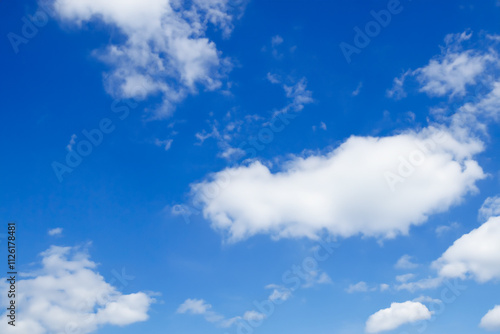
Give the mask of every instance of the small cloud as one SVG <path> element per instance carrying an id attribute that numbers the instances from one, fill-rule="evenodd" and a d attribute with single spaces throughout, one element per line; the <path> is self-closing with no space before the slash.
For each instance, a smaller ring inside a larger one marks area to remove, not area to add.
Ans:
<path id="1" fill-rule="evenodd" d="M 263 314 L 259 312 L 252 310 L 253 311 L 248 311 L 244 313 L 242 318 L 245 320 L 250 321 L 258 321 L 263 320 L 266 316 Z"/>
<path id="2" fill-rule="evenodd" d="M 361 281 L 361 282 L 358 283 L 353 285 L 354 284 L 349 285 L 349 286 L 346 290 L 347 293 L 362 292 L 366 292 L 369 290 L 368 286 L 366 282 Z"/>
<path id="3" fill-rule="evenodd" d="M 357 87 L 352 93 L 352 96 L 358 96 L 360 92 L 362 87 L 363 87 L 363 83 L 361 82 L 360 82 Z"/>
<path id="4" fill-rule="evenodd" d="M 279 77 L 275 74 L 273 74 L 269 72 L 267 74 L 267 80 L 273 84 L 279 84 L 280 82 Z"/>
<path id="5" fill-rule="evenodd" d="M 184 313 L 193 314 L 203 314 L 207 313 L 208 310 L 212 308 L 212 306 L 204 301 L 203 299 L 187 299 L 184 303 L 179 306 L 176 312 L 180 314 L 186 314 Z"/>
<path id="6" fill-rule="evenodd" d="M 173 139 L 162 140 L 156 139 L 155 141 L 155 145 L 159 147 L 163 147 L 165 151 L 168 151 L 170 149 L 173 142 Z"/>
<path id="7" fill-rule="evenodd" d="M 370 316 L 366 323 L 366 327 L 365 329 L 367 333 L 380 333 L 378 332 L 393 330 L 407 323 L 415 323 L 422 320 L 426 320 L 432 317 L 433 312 L 429 311 L 426 306 L 418 302 L 407 301 L 403 303 L 392 303 L 389 308 L 383 309 Z"/>
<path id="8" fill-rule="evenodd" d="M 406 91 L 404 89 L 405 82 L 407 77 L 413 74 L 414 73 L 410 70 L 409 70 L 405 72 L 399 77 L 393 79 L 393 86 L 391 89 L 387 90 L 387 96 L 396 100 L 404 99 L 407 95 Z"/>
<path id="9" fill-rule="evenodd" d="M 319 126 L 320 129 L 321 127 L 321 129 L 326 131 L 327 129 L 327 127 L 325 123 L 323 122 L 321 122 Z M 318 127 L 315 124 L 314 126 L 313 124 L 312 129 L 315 132 L 316 131 Z"/>
<path id="10" fill-rule="evenodd" d="M 285 301 L 290 298 L 292 294 L 290 290 L 282 286 L 274 284 L 270 284 L 265 287 L 267 289 L 274 289 L 268 298 L 268 299 L 273 302 L 277 300 L 281 301 Z"/>
<path id="11" fill-rule="evenodd" d="M 484 202 L 479 211 L 478 219 L 483 222 L 487 221 L 490 218 L 496 216 L 500 216 L 500 196 L 496 196 L 494 197 L 488 197 Z"/>
<path id="12" fill-rule="evenodd" d="M 48 235 L 53 236 L 61 235 L 63 230 L 63 229 L 59 227 L 57 228 L 49 229 L 48 231 Z"/>
<path id="13" fill-rule="evenodd" d="M 413 269 L 417 267 L 419 265 L 411 262 L 412 258 L 410 255 L 403 255 L 397 262 L 395 265 L 395 268 L 400 269 Z"/>
<path id="14" fill-rule="evenodd" d="M 414 114 L 412 111 L 408 111 L 406 114 L 407 118 L 407 121 L 410 122 L 414 122 L 416 118 L 415 112 Z"/>
<path id="15" fill-rule="evenodd" d="M 67 146 L 66 145 L 67 150 L 71 152 L 73 149 L 73 147 L 76 141 L 77 136 L 75 135 L 77 134 L 72 134 L 70 140 L 70 141 Z"/>
<path id="16" fill-rule="evenodd" d="M 379 287 L 381 292 L 382 292 L 387 290 L 391 287 L 387 284 L 384 283 L 379 285 L 381 286 Z"/>
<path id="17" fill-rule="evenodd" d="M 454 229 L 456 229 L 461 225 L 455 222 L 449 225 L 441 225 L 437 227 L 436 226 L 435 233 L 438 235 L 436 236 L 441 236 L 449 232 Z"/>
<path id="18" fill-rule="evenodd" d="M 240 148 L 228 147 L 226 149 L 219 154 L 217 155 L 220 157 L 228 160 L 237 159 L 242 157 L 245 155 L 245 151 Z"/>
<path id="19" fill-rule="evenodd" d="M 273 47 L 274 47 L 283 43 L 284 40 L 283 39 L 280 35 L 275 35 L 277 36 L 272 37 L 271 43 Z"/>
<path id="20" fill-rule="evenodd" d="M 407 274 L 396 276 L 396 281 L 403 283 L 408 281 L 414 278 L 415 276 L 414 274 L 410 273 L 408 274 Z"/>

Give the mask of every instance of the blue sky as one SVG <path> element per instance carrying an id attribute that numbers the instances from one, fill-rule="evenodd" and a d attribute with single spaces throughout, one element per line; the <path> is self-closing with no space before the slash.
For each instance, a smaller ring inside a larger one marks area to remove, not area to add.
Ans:
<path id="1" fill-rule="evenodd" d="M 135 1 L 49 0 L 45 1 L 0 2 L 2 118 L 0 122 L 1 176 L 0 215 L 6 235 L 8 221 L 16 221 L 19 275 L 17 327 L 9 326 L 2 310 L 1 333 L 247 333 L 460 333 L 500 331 L 500 245 L 499 148 L 500 90 L 500 3 L 496 1 L 343 1 L 149 0 Z M 346 57 L 345 46 L 357 50 Z M 4 290 L 0 305 L 7 306 Z"/>

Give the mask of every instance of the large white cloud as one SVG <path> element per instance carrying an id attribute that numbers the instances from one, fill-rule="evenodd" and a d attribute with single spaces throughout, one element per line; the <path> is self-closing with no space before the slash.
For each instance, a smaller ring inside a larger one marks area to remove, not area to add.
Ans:
<path id="1" fill-rule="evenodd" d="M 89 259 L 87 254 L 75 248 L 53 246 L 42 254 L 42 267 L 39 271 L 32 273 L 17 281 L 16 305 L 18 306 L 18 313 L 15 327 L 8 325 L 6 313 L 1 314 L 0 333 L 25 334 L 78 333 L 84 334 L 92 332 L 105 325 L 112 325 L 123 326 L 148 319 L 148 311 L 153 300 L 150 296 L 142 292 L 127 294 L 122 294 L 117 288 L 106 282 L 102 276 L 95 272 L 96 264 Z M 7 295 L 8 288 L 5 278 L 1 278 L 0 289 L 3 296 Z M 8 299 L 2 297 L 0 305 L 4 311 L 7 306 Z"/>
<path id="2" fill-rule="evenodd" d="M 230 67 L 227 59 L 222 58 L 214 43 L 204 36 L 209 23 L 220 29 L 226 37 L 231 31 L 233 16 L 231 12 L 235 1 L 227 0 L 200 0 L 188 1 L 166 0 L 110 0 L 106 1 L 90 0 L 53 0 L 54 9 L 60 19 L 66 22 L 72 22 L 79 25 L 94 20 L 99 20 L 118 30 L 124 37 L 122 42 L 118 42 L 96 52 L 97 56 L 111 65 L 112 71 L 107 81 L 108 91 L 116 96 L 130 98 L 144 98 L 154 94 L 162 96 L 163 104 L 157 111 L 157 116 L 164 116 L 170 113 L 175 103 L 181 100 L 189 93 L 195 92 L 198 84 L 210 90 L 217 88 L 221 85 L 221 74 Z"/>
<path id="3" fill-rule="evenodd" d="M 419 302 L 409 301 L 402 303 L 392 303 L 390 308 L 383 309 L 370 316 L 366 323 L 366 333 L 376 333 L 395 329 L 407 323 L 413 323 L 422 320 L 431 319 L 432 313 L 427 308 L 426 306 Z"/>
<path id="4" fill-rule="evenodd" d="M 492 217 L 479 227 L 464 235 L 454 242 L 444 253 L 440 258 L 433 263 L 433 266 L 438 269 L 440 277 L 448 277 L 473 278 L 480 282 L 485 282 L 494 279 L 500 279 L 500 217 Z"/>
<path id="5" fill-rule="evenodd" d="M 493 309 L 489 310 L 485 316 L 481 319 L 480 326 L 481 327 L 487 330 L 495 331 L 499 331 L 500 329 L 500 305 L 496 305 Z"/>
<path id="6" fill-rule="evenodd" d="M 259 233 L 268 233 L 276 237 L 306 237 L 315 238 L 321 230 L 326 230 L 332 234 L 347 237 L 358 234 L 390 238 L 400 234 L 406 234 L 411 226 L 424 223 L 431 214 L 446 210 L 452 205 L 457 203 L 469 192 L 475 190 L 475 182 L 485 177 L 484 172 L 471 157 L 482 150 L 482 143 L 475 141 L 458 141 L 445 130 L 431 127 L 420 131 L 379 138 L 353 136 L 336 149 L 326 154 L 312 155 L 305 158 L 295 157 L 281 166 L 281 171 L 273 172 L 261 162 L 254 162 L 249 165 L 232 168 L 213 174 L 209 180 L 192 185 L 192 191 L 196 201 L 202 203 L 204 216 L 210 220 L 214 228 L 228 233 L 228 241 L 237 241 Z"/>

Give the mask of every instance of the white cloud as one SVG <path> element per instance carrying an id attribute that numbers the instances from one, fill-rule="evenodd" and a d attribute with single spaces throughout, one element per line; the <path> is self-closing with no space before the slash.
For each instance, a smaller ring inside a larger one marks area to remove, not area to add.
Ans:
<path id="1" fill-rule="evenodd" d="M 467 85 L 475 84 L 479 75 L 484 72 L 487 64 L 494 59 L 489 55 L 476 54 L 469 50 L 457 53 L 453 52 L 447 53 L 436 59 L 432 59 L 425 67 L 421 68 L 416 71 L 416 77 L 421 86 L 421 91 L 433 96 L 443 96 L 449 94 L 453 96 L 457 95 L 462 96 L 465 94 Z"/>
<path id="2" fill-rule="evenodd" d="M 484 202 L 479 211 L 479 216 L 480 220 L 485 221 L 486 221 L 490 218 L 496 216 L 500 216 L 500 196 L 497 196 L 493 197 L 488 197 Z"/>
<path id="3" fill-rule="evenodd" d="M 61 20 L 81 26 L 85 23 L 98 20 L 119 31 L 123 37 L 123 42 L 109 45 L 105 48 L 94 52 L 97 57 L 110 65 L 112 69 L 106 83 L 107 89 L 111 94 L 118 97 L 143 99 L 153 95 L 161 95 L 163 102 L 156 112 L 157 118 L 169 115 L 177 102 L 181 101 L 187 94 L 196 92 L 196 86 L 202 86 L 211 91 L 222 85 L 221 78 L 230 67 L 229 60 L 222 58 L 214 43 L 204 35 L 209 24 L 219 28 L 227 37 L 232 29 L 233 13 L 231 0 L 195 0 L 191 2 L 167 0 L 128 0 L 124 1 L 112 0 L 105 1 L 87 0 L 53 0 L 54 10 Z"/>
<path id="4" fill-rule="evenodd" d="M 88 254 L 76 248 L 53 246 L 46 251 L 42 253 L 42 268 L 35 272 L 29 273 L 17 281 L 16 303 L 23 306 L 19 308 L 15 327 L 8 325 L 6 321 L 0 322 L 0 332 L 7 334 L 41 334 L 74 332 L 85 333 L 91 333 L 106 325 L 123 326 L 147 320 L 149 307 L 154 300 L 143 292 L 123 294 L 115 287 L 104 281 L 103 277 L 95 271 L 96 264 L 88 259 Z M 6 295 L 7 287 L 6 281 L 3 277 L 0 284 L 2 295 Z M 7 305 L 8 299 L 2 298 L 0 304 L 4 311 Z M 7 319 L 6 314 L 2 313 L 2 319 Z"/>
<path id="5" fill-rule="evenodd" d="M 209 304 L 202 299 L 188 299 L 178 307 L 176 313 L 183 314 L 201 315 L 204 316 L 205 320 L 211 323 L 215 323 L 222 327 L 227 327 L 231 326 L 232 322 L 225 319 L 225 317 L 219 314 L 212 310 L 212 305 Z"/>
<path id="6" fill-rule="evenodd" d="M 52 236 L 61 235 L 63 230 L 63 229 L 58 227 L 58 228 L 49 229 L 48 231 L 48 235 Z"/>
<path id="7" fill-rule="evenodd" d="M 368 286 L 366 282 L 361 281 L 353 285 L 354 284 L 349 285 L 349 286 L 346 290 L 346 292 L 350 293 L 359 292 L 366 292 L 369 290 Z"/>
<path id="8" fill-rule="evenodd" d="M 391 89 L 387 90 L 387 96 L 394 99 L 398 100 L 406 97 L 407 95 L 406 91 L 404 89 L 404 85 L 407 78 L 407 77 L 412 75 L 412 71 L 411 70 L 407 70 L 398 77 L 394 78 L 393 82 L 393 86 Z"/>
<path id="9" fill-rule="evenodd" d="M 415 277 L 415 275 L 411 273 L 407 273 L 409 274 L 400 275 L 396 276 L 396 281 L 399 282 L 403 283 L 408 281 Z"/>
<path id="10" fill-rule="evenodd" d="M 265 287 L 267 289 L 272 289 L 272 291 L 269 297 L 267 298 L 271 301 L 285 301 L 289 299 L 292 295 L 291 291 L 288 289 L 282 286 L 274 284 L 270 284 Z"/>
<path id="11" fill-rule="evenodd" d="M 187 299 L 185 302 L 178 307 L 177 312 L 178 313 L 182 314 L 186 313 L 193 314 L 205 314 L 212 306 L 201 299 Z"/>
<path id="12" fill-rule="evenodd" d="M 436 227 L 435 231 L 438 236 L 441 236 L 450 231 L 454 229 L 456 229 L 460 227 L 460 226 L 458 223 L 454 222 L 449 225 L 441 225 L 437 227 Z"/>
<path id="13" fill-rule="evenodd" d="M 419 266 L 418 265 L 412 262 L 412 257 L 409 255 L 405 254 L 399 259 L 395 265 L 395 268 L 400 269 L 413 269 Z"/>
<path id="14" fill-rule="evenodd" d="M 500 305 L 497 305 L 492 309 L 488 311 L 486 315 L 482 318 L 480 323 L 480 327 L 491 331 L 499 331 L 500 329 Z"/>
<path id="15" fill-rule="evenodd" d="M 303 110 L 305 105 L 314 102 L 311 91 L 307 89 L 307 81 L 304 77 L 296 83 L 290 86 L 284 84 L 283 86 L 286 96 L 291 102 L 289 103 L 283 108 L 275 112 L 273 116 L 284 113 L 287 113 L 291 111 L 297 112 Z"/>
<path id="16" fill-rule="evenodd" d="M 279 78 L 276 74 L 272 74 L 269 72 L 268 72 L 266 77 L 269 82 L 273 84 L 279 84 L 281 82 Z"/>
<path id="17" fill-rule="evenodd" d="M 67 150 L 71 152 L 73 149 L 73 147 L 76 142 L 76 138 L 77 138 L 76 134 L 72 134 L 70 140 L 70 141 L 67 146 L 66 145 Z"/>
<path id="18" fill-rule="evenodd" d="M 245 312 L 242 318 L 248 321 L 257 321 L 262 320 L 266 317 L 264 314 L 251 310 L 253 311 L 249 311 Z"/>
<path id="19" fill-rule="evenodd" d="M 463 44 L 470 39 L 473 34 L 464 33 L 458 34 L 450 34 L 445 37 L 445 44 L 441 49 L 441 54 L 434 57 L 430 60 L 428 64 L 415 70 L 408 70 L 399 77 L 394 79 L 393 86 L 387 93 L 388 97 L 398 99 L 406 97 L 406 93 L 404 89 L 405 82 L 409 77 L 416 78 L 420 87 L 420 91 L 432 96 L 463 96 L 467 93 L 467 88 L 483 80 L 492 80 L 483 76 L 491 66 L 498 67 L 498 54 L 494 49 L 489 47 L 473 49 L 464 49 Z"/>
<path id="20" fill-rule="evenodd" d="M 366 332 L 371 333 L 376 333 L 395 329 L 405 324 L 412 323 L 422 320 L 431 319 L 432 313 L 427 308 L 426 306 L 418 302 L 409 301 L 402 303 L 392 303 L 390 308 L 383 309 L 370 316 L 366 323 Z"/>
<path id="21" fill-rule="evenodd" d="M 159 147 L 163 147 L 165 151 L 168 151 L 170 149 L 173 142 L 173 139 L 169 139 L 165 140 L 156 139 L 155 141 L 155 145 Z"/>
<path id="22" fill-rule="evenodd" d="M 419 290 L 422 290 L 435 288 L 441 285 L 443 281 L 444 280 L 440 277 L 434 277 L 436 278 L 430 277 L 432 278 L 427 278 L 423 279 L 413 282 L 405 282 L 395 286 L 395 289 L 399 291 L 402 290 L 406 290 L 412 292 Z"/>
<path id="23" fill-rule="evenodd" d="M 360 82 L 357 87 L 352 93 L 352 96 L 356 96 L 359 95 L 360 92 L 362 87 L 363 87 L 363 82 Z"/>
<path id="24" fill-rule="evenodd" d="M 283 39 L 280 35 L 275 35 L 277 36 L 273 36 L 271 42 L 272 46 L 274 47 L 283 43 L 284 40 Z"/>
<path id="25" fill-rule="evenodd" d="M 494 279 L 500 278 L 500 217 L 492 217 L 479 227 L 464 235 L 454 242 L 444 253 L 439 259 L 434 262 L 432 266 L 438 270 L 440 276 L 450 278 L 456 277 L 465 278 L 471 277 L 480 282 L 485 282 Z"/>
<path id="26" fill-rule="evenodd" d="M 191 186 L 194 199 L 203 205 L 203 215 L 212 222 L 212 228 L 228 233 L 228 241 L 235 242 L 260 233 L 271 234 L 274 238 L 291 237 L 304 237 L 315 238 L 323 229 L 334 235 L 348 237 L 360 234 L 373 237 L 392 238 L 400 234 L 407 234 L 410 226 L 423 224 L 429 215 L 447 210 L 450 206 L 459 203 L 467 193 L 476 190 L 475 182 L 485 177 L 484 173 L 472 156 L 482 150 L 482 144 L 474 141 L 460 143 L 444 130 L 428 128 L 418 132 L 412 132 L 381 138 L 353 136 L 336 149 L 324 155 L 313 155 L 305 158 L 295 157 L 281 166 L 280 171 L 272 173 L 262 162 L 254 161 L 250 165 L 230 168 L 214 174 L 207 180 Z M 403 163 L 404 159 L 420 159 L 421 165 L 417 167 L 408 166 L 409 162 Z M 397 184 L 388 182 L 397 178 Z"/>

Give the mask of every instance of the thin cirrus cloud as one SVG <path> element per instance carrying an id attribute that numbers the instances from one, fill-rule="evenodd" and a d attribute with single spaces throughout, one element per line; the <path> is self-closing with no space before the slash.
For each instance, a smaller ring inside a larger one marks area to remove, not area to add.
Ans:
<path id="1" fill-rule="evenodd" d="M 222 77 L 231 68 L 230 59 L 222 57 L 214 42 L 204 36 L 208 26 L 212 25 L 221 31 L 224 36 L 229 36 L 233 27 L 234 14 L 242 10 L 244 1 L 218 0 L 209 1 L 199 0 L 190 1 L 152 0 L 103 1 L 89 0 L 54 0 L 52 5 L 59 20 L 81 26 L 86 23 L 98 20 L 118 30 L 124 37 L 124 41 L 109 45 L 102 49 L 95 51 L 96 56 L 112 68 L 106 82 L 107 91 L 117 97 L 141 99 L 152 96 L 160 96 L 163 102 L 156 110 L 154 117 L 165 117 L 171 114 L 176 104 L 188 95 L 197 91 L 197 86 L 201 86 L 208 90 L 214 90 L 222 86 Z"/>
<path id="2" fill-rule="evenodd" d="M 15 327 L 8 325 L 6 321 L 0 322 L 0 333 L 13 334 L 78 333 L 90 333 L 105 325 L 124 326 L 147 320 L 150 307 L 155 300 L 144 292 L 124 294 L 111 284 L 107 283 L 101 275 L 95 271 L 96 263 L 90 260 L 87 253 L 75 247 L 63 247 L 53 246 L 46 251 L 42 253 L 42 266 L 40 270 L 30 273 L 26 273 L 24 278 L 17 280 L 18 291 L 16 303 L 21 305 Z M 8 285 L 6 279 L 2 279 L 0 283 L 0 289 L 3 295 L 7 295 Z M 7 307 L 8 299 L 2 299 L 0 305 L 4 311 Z M 0 317 L 7 319 L 5 312 Z"/>
<path id="3" fill-rule="evenodd" d="M 389 137 L 351 137 L 336 149 L 324 155 L 312 155 L 306 158 L 296 157 L 281 166 L 281 170 L 274 172 L 260 162 L 256 161 L 247 166 L 230 168 L 214 174 L 207 180 L 192 185 L 192 192 L 198 202 L 203 204 L 203 215 L 211 221 L 213 228 L 226 233 L 228 242 L 236 242 L 257 234 L 271 234 L 274 238 L 293 237 L 306 237 L 314 239 L 323 230 L 342 237 L 359 235 L 387 238 L 392 238 L 400 234 L 407 234 L 410 226 L 424 223 L 429 215 L 447 210 L 451 206 L 460 202 L 466 194 L 476 191 L 475 182 L 486 176 L 473 157 L 483 149 L 482 143 L 472 139 L 466 142 L 457 140 L 445 129 L 430 127 L 417 132 L 413 131 Z"/>
<path id="4" fill-rule="evenodd" d="M 426 306 L 419 302 L 412 301 L 408 301 L 403 303 L 392 303 L 390 307 L 385 309 L 380 310 L 368 318 L 365 329 L 367 333 L 377 333 L 385 331 L 393 330 L 405 324 L 417 322 L 418 321 L 430 319 L 432 317 L 432 313 L 428 310 Z"/>

